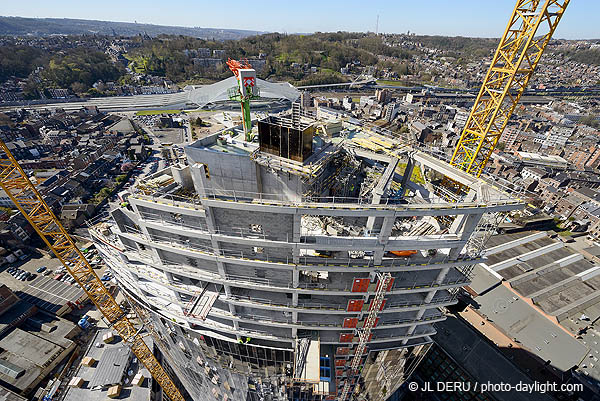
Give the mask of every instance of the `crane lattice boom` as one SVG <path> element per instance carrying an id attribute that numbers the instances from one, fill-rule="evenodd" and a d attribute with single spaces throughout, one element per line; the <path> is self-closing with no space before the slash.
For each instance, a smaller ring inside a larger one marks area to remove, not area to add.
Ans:
<path id="1" fill-rule="evenodd" d="M 173 401 L 184 401 L 183 397 L 175 385 L 144 342 L 142 337 L 132 324 L 89 264 L 84 256 L 67 233 L 9 150 L 5 143 L 0 140 L 0 149 L 7 157 L 0 160 L 0 186 L 7 194 L 15 205 L 61 262 L 122 339 L 128 344 L 133 352 L 148 370 L 169 398 Z"/>
<path id="2" fill-rule="evenodd" d="M 234 75 L 235 77 L 239 79 L 239 70 L 242 69 L 248 69 L 252 68 L 252 67 L 247 60 L 242 60 L 241 62 L 234 59 L 228 58 L 227 62 L 226 63 Z"/>
<path id="3" fill-rule="evenodd" d="M 528 0 L 518 0 L 503 36 L 496 51 L 487 74 L 453 154 L 451 164 L 477 177 L 480 176 L 530 79 L 568 4 L 570 0 Z M 540 26 L 543 32 L 547 30 L 545 34 L 537 33 Z"/>

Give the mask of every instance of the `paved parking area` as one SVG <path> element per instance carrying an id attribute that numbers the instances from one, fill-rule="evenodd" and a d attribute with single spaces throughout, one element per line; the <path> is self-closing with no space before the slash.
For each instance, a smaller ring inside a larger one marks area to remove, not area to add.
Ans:
<path id="1" fill-rule="evenodd" d="M 56 258 L 52 258 L 39 254 L 33 256 L 25 262 L 17 262 L 0 267 L 0 283 L 6 285 L 14 291 L 18 291 L 27 286 L 32 281 L 20 281 L 6 271 L 11 267 L 15 266 L 25 271 L 39 275 L 36 271 L 40 266 L 46 266 L 47 270 L 51 270 L 53 271 L 62 266 L 62 263 Z M 100 264 L 98 269 L 94 271 L 101 277 L 105 269 L 105 264 Z"/>
<path id="2" fill-rule="evenodd" d="M 47 266 L 47 269 L 53 270 L 62 265 L 58 259 L 40 255 L 37 255 L 32 257 L 24 263 L 19 261 L 8 265 L 8 264 L 0 268 L 0 283 L 6 284 L 11 290 L 16 291 L 20 290 L 26 286 L 27 286 L 30 281 L 22 281 L 18 280 L 7 272 L 9 268 L 14 266 L 29 272 L 39 274 L 35 271 L 42 266 Z"/>

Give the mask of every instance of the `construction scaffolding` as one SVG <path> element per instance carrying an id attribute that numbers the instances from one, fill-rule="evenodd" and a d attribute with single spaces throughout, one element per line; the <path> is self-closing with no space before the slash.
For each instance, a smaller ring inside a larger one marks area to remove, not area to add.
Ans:
<path id="1" fill-rule="evenodd" d="M 341 395 L 339 401 L 346 401 L 352 386 L 355 382 L 355 375 L 359 374 L 359 367 L 364 364 L 363 355 L 367 350 L 367 346 L 372 336 L 371 332 L 377 323 L 377 317 L 380 311 L 383 307 L 385 293 L 391 288 L 392 281 L 392 277 L 390 273 L 377 273 L 378 280 L 377 289 L 374 297 L 370 305 L 369 313 L 362 329 L 358 331 L 358 342 L 354 350 L 354 355 L 351 362 Z"/>

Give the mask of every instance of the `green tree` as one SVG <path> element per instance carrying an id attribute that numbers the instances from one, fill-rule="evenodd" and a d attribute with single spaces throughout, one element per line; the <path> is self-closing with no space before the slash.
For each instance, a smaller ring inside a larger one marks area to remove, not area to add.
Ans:
<path id="1" fill-rule="evenodd" d="M 83 83 L 79 82 L 75 82 L 71 84 L 71 90 L 75 93 L 79 95 L 85 93 L 85 92 L 88 88 Z"/>
<path id="2" fill-rule="evenodd" d="M 82 88 L 89 89 L 97 80 L 108 81 L 113 81 L 118 79 L 124 72 L 123 67 L 118 64 L 113 64 L 108 57 L 102 52 L 84 48 L 72 50 L 66 54 L 58 54 L 51 58 L 48 65 L 43 71 L 42 76 L 48 83 L 50 87 L 55 87 L 68 88 L 77 83 L 78 90 Z"/>
<path id="3" fill-rule="evenodd" d="M 600 127 L 600 121 L 598 121 L 595 117 L 591 115 L 589 115 L 582 117 L 579 121 L 579 123 L 584 124 L 596 129 Z"/>

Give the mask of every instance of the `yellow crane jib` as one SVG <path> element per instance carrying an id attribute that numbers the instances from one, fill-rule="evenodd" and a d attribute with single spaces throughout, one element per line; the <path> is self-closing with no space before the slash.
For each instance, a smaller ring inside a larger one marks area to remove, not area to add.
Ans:
<path id="1" fill-rule="evenodd" d="M 486 76 L 454 152 L 450 163 L 475 176 L 480 176 L 530 79 L 566 8 L 570 0 L 518 0 L 491 63 Z"/>
<path id="2" fill-rule="evenodd" d="M 129 345 L 132 351 L 147 369 L 171 401 L 184 401 L 183 397 L 173 382 L 149 349 L 138 332 L 106 288 L 86 259 L 27 176 L 4 142 L 0 141 L 0 150 L 5 154 L 0 161 L 0 186 L 7 194 L 18 209 L 28 221 L 80 286 L 122 339 Z"/>

